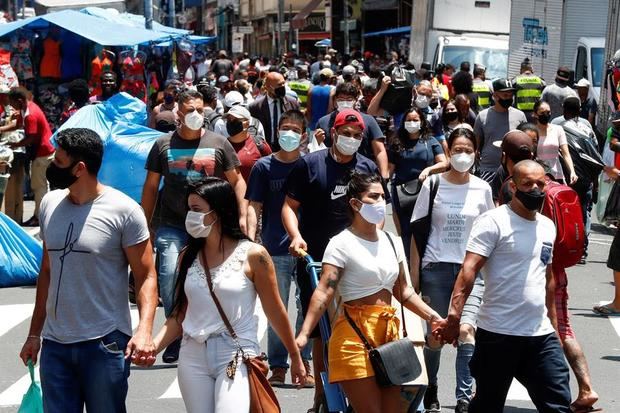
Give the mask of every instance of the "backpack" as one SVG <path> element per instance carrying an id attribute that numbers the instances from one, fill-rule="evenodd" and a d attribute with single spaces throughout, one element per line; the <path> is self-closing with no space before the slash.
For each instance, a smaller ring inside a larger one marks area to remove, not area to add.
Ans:
<path id="1" fill-rule="evenodd" d="M 249 125 L 248 132 L 253 139 L 256 146 L 262 156 L 265 156 L 271 153 L 266 151 L 266 145 L 268 146 L 264 136 L 257 131 L 259 131 L 258 126 L 260 121 L 256 118 L 252 118 Z"/>
<path id="2" fill-rule="evenodd" d="M 212 131 L 214 131 L 214 128 L 216 123 L 218 119 L 222 118 L 222 115 L 217 112 L 218 111 L 214 111 L 204 118 L 204 125 L 205 129 Z"/>
<path id="3" fill-rule="evenodd" d="M 580 201 L 576 192 L 568 186 L 555 182 L 549 181 L 546 187 L 546 195 L 541 213 L 552 220 L 556 227 L 556 238 L 553 251 L 553 263 L 554 267 L 568 268 L 578 263 L 583 256 L 585 244 L 585 232 Z"/>

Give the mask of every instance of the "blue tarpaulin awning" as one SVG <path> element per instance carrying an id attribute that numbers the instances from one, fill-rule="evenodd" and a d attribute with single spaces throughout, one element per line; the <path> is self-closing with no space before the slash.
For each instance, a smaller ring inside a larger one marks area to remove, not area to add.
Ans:
<path id="1" fill-rule="evenodd" d="M 105 20 L 119 24 L 124 24 L 136 28 L 145 29 L 145 17 L 143 16 L 129 13 L 119 13 L 114 10 L 99 8 L 101 7 L 87 7 L 80 10 L 80 12 L 86 14 L 104 19 Z M 175 35 L 186 35 L 192 33 L 189 30 L 179 29 L 163 25 L 157 22 L 153 21 L 152 27 L 153 31 Z"/>
<path id="2" fill-rule="evenodd" d="M 0 38 L 20 28 L 37 29 L 46 29 L 51 24 L 55 25 L 103 46 L 129 46 L 162 40 L 172 35 L 152 30 L 148 30 L 107 21 L 91 15 L 72 10 L 61 11 L 0 25 Z"/>
<path id="3" fill-rule="evenodd" d="M 208 44 L 216 42 L 218 36 L 203 36 L 193 35 L 183 36 L 191 42 L 196 45 L 204 44 Z M 156 47 L 168 47 L 172 45 L 172 40 L 168 40 L 155 44 Z"/>
<path id="4" fill-rule="evenodd" d="M 403 35 L 410 34 L 411 30 L 411 26 L 405 26 L 401 27 L 384 30 L 366 33 L 365 32 L 364 37 L 382 36 L 386 36 Z"/>

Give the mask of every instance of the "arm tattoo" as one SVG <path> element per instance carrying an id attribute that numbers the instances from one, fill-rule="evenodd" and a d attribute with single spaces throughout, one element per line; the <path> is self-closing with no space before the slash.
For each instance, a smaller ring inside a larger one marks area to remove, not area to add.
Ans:
<path id="1" fill-rule="evenodd" d="M 336 289 L 337 286 L 340 280 L 341 275 L 339 270 L 336 269 L 325 274 L 328 278 L 327 283 L 328 288 Z"/>
<path id="2" fill-rule="evenodd" d="M 259 261 L 263 266 L 268 267 L 272 261 L 270 255 L 265 251 L 264 251 L 259 254 Z"/>

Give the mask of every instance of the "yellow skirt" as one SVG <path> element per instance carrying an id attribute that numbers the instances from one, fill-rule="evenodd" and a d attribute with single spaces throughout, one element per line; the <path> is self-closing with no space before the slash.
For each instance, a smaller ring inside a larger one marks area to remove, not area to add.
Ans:
<path id="1" fill-rule="evenodd" d="M 328 366 L 330 383 L 371 377 L 375 375 L 369 359 L 367 351 L 362 341 L 343 314 L 341 314 L 334 325 L 328 345 Z M 399 319 L 395 316 L 396 308 L 389 306 L 372 305 L 354 306 L 343 304 L 343 308 L 345 309 L 371 345 L 375 347 L 399 339 Z"/>

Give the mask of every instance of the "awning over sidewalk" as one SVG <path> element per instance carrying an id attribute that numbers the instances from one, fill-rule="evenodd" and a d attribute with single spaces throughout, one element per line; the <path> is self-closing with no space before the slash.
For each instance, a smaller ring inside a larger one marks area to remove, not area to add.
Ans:
<path id="1" fill-rule="evenodd" d="M 306 20 L 311 13 L 324 1 L 322 0 L 310 0 L 306 5 L 298 14 L 293 17 L 291 24 L 294 29 L 300 29 L 305 26 Z"/>
<path id="2" fill-rule="evenodd" d="M 0 37 L 4 36 L 22 27 L 32 29 L 46 29 L 52 24 L 87 39 L 104 46 L 128 46 L 168 39 L 171 35 L 153 30 L 142 29 L 103 20 L 100 18 L 76 11 L 72 10 L 64 10 L 57 12 L 0 25 Z"/>
<path id="3" fill-rule="evenodd" d="M 383 36 L 388 36 L 403 35 L 410 34 L 411 30 L 411 26 L 404 26 L 402 27 L 389 29 L 385 30 L 366 33 L 365 32 L 364 37 Z"/>
<path id="4" fill-rule="evenodd" d="M 145 17 L 143 16 L 129 13 L 122 13 L 114 12 L 114 10 L 105 9 L 98 7 L 87 7 L 80 10 L 80 12 L 86 14 L 104 19 L 104 20 L 141 29 L 145 29 Z M 152 28 L 154 31 L 176 35 L 186 35 L 192 32 L 191 31 L 182 29 L 175 28 L 163 25 L 157 22 L 153 21 Z"/>

